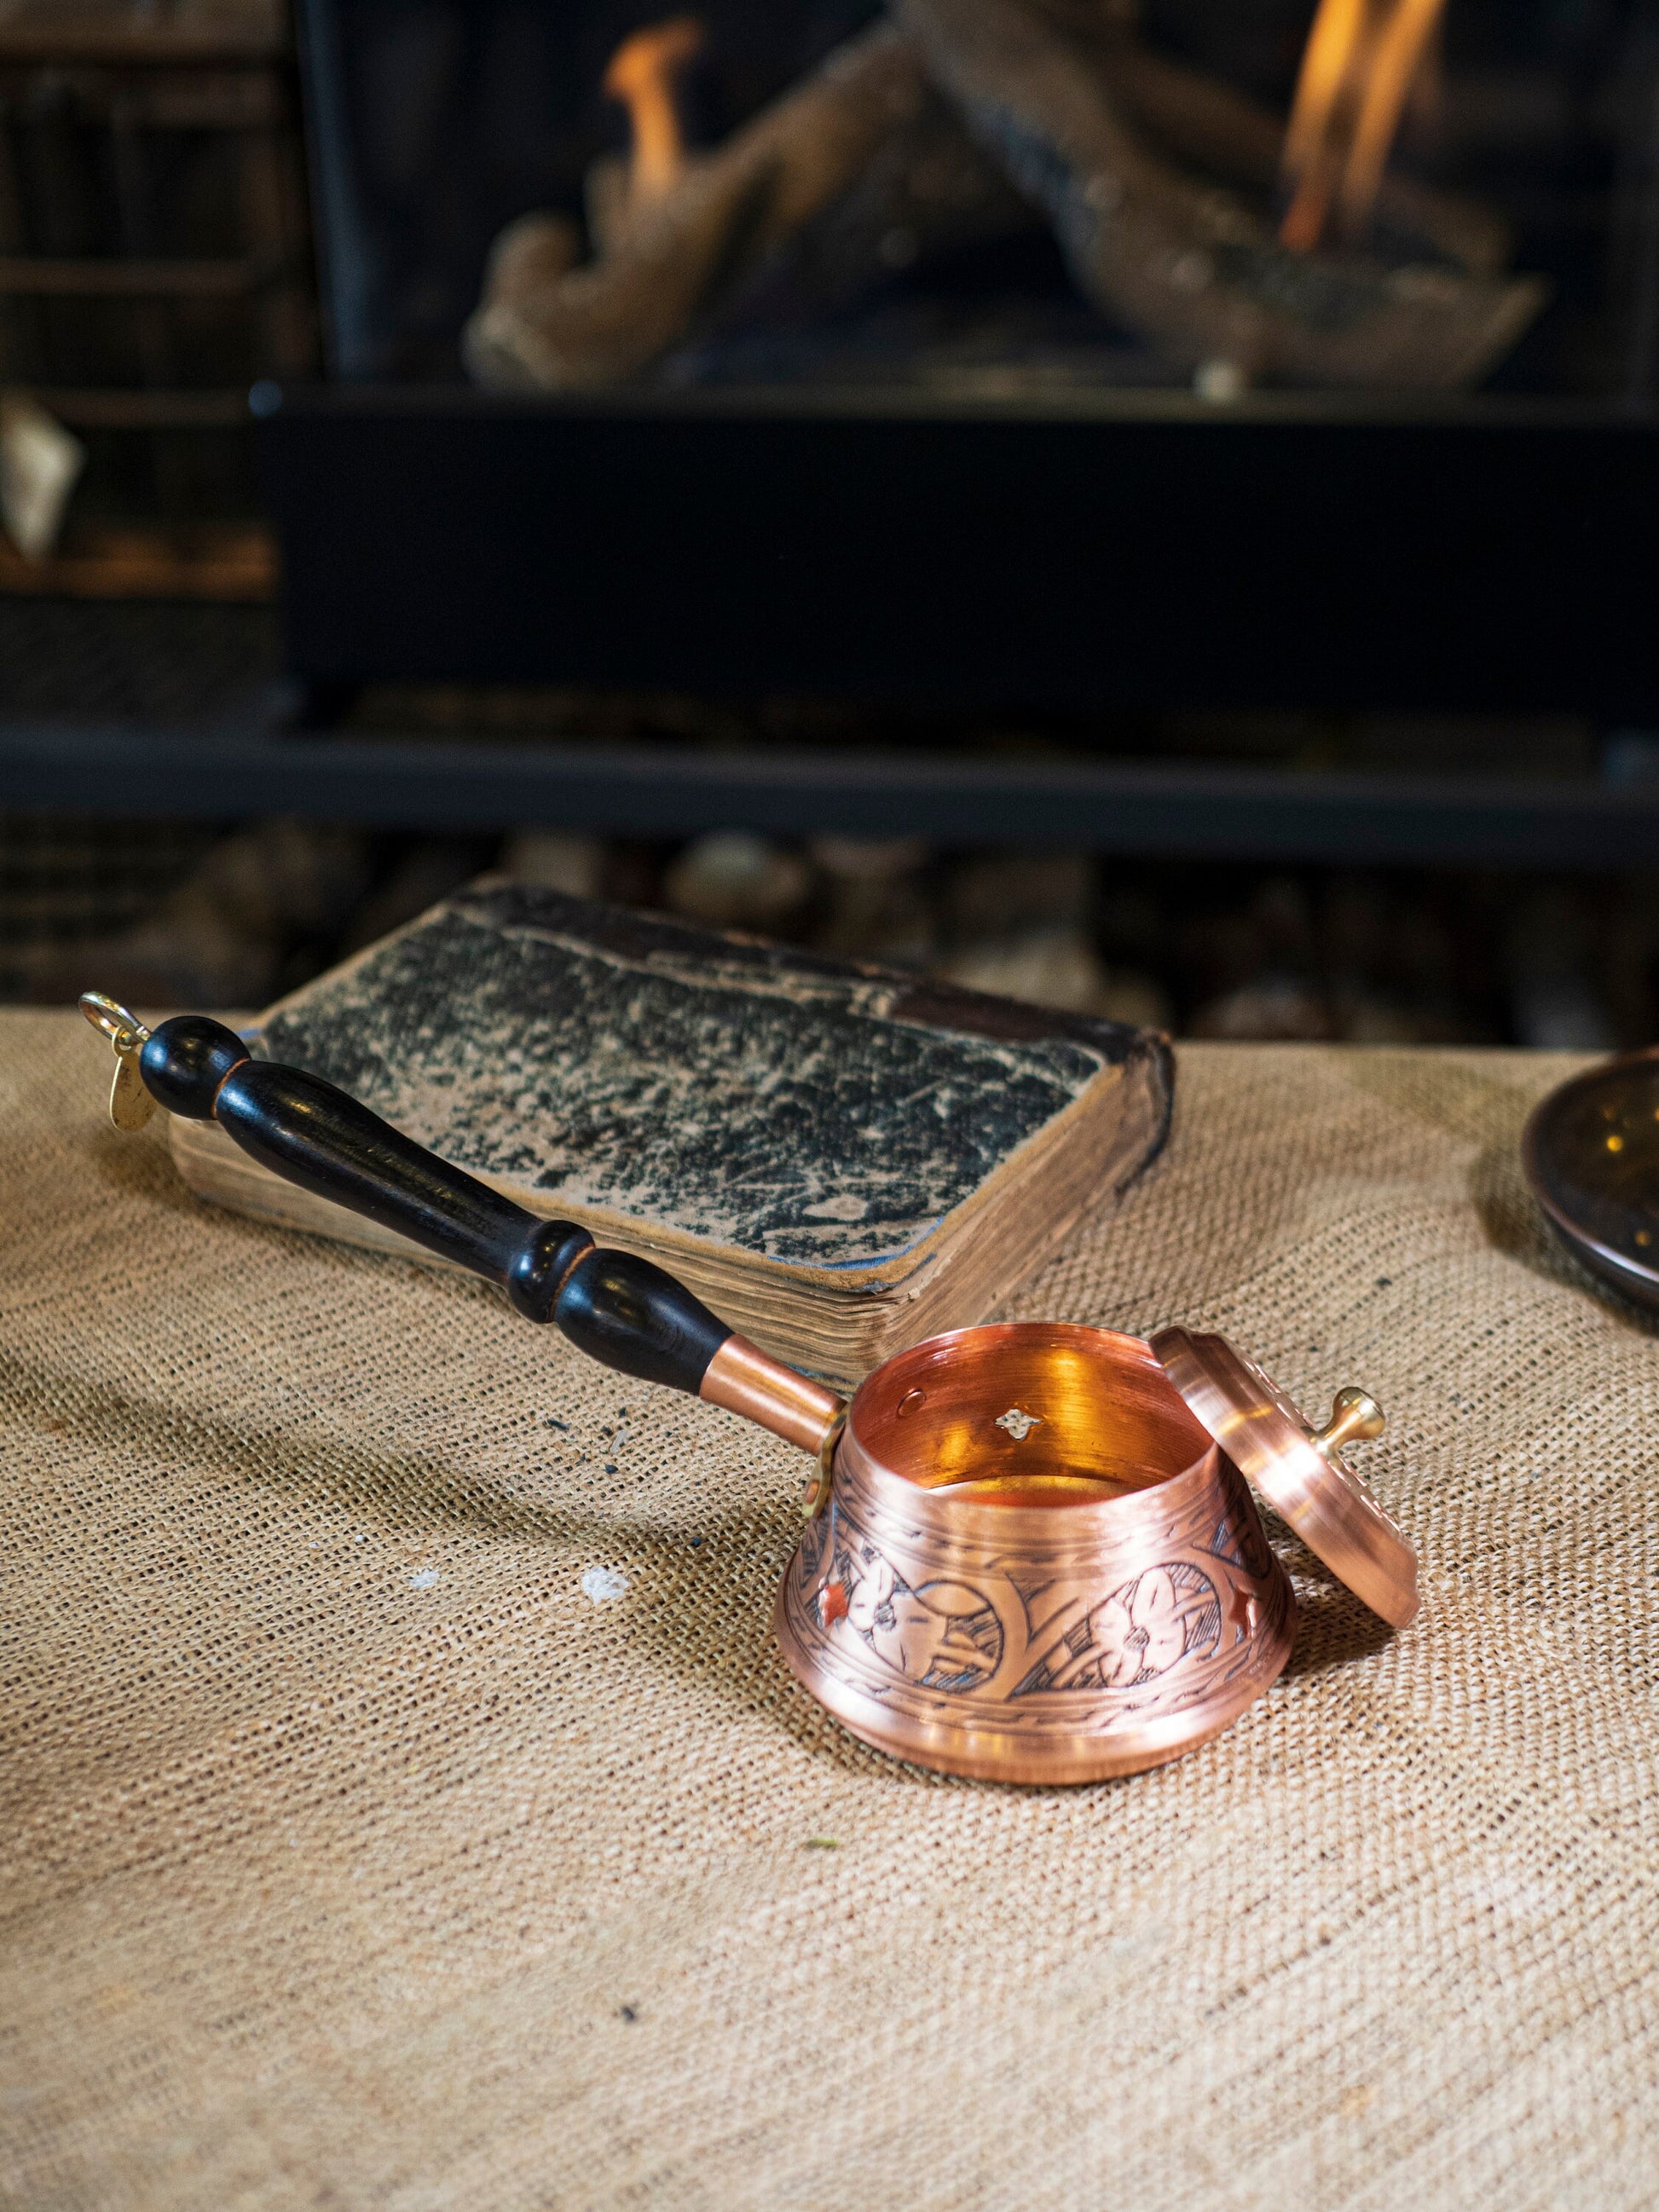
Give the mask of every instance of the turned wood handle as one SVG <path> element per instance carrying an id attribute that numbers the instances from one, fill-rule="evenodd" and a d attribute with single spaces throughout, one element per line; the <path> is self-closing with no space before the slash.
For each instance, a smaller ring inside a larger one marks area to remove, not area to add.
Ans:
<path id="1" fill-rule="evenodd" d="M 697 1395 L 716 1353 L 734 1334 L 668 1273 L 642 1258 L 597 1248 L 586 1230 L 533 1214 L 409 1139 L 335 1085 L 306 1071 L 252 1058 L 235 1032 L 206 1017 L 184 1016 L 163 1023 L 143 1046 L 139 1066 L 145 1085 L 160 1104 L 185 1117 L 215 1121 L 239 1146 L 263 1166 L 315 1194 L 356 1212 L 503 1287 L 518 1312 L 536 1322 L 553 1321 L 579 1348 L 612 1369 Z"/>

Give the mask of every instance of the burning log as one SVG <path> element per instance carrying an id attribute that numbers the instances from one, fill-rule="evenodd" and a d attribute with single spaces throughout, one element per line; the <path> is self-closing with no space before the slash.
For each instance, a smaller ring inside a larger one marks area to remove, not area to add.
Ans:
<path id="1" fill-rule="evenodd" d="M 986 205 L 1006 224 L 1016 197 L 932 95 L 914 50 L 890 26 L 880 25 L 838 48 L 815 73 L 751 119 L 714 153 L 691 155 L 654 197 L 629 195 L 630 215 L 595 262 L 557 269 L 556 217 L 529 217 L 504 234 L 465 341 L 468 364 L 482 382 L 561 390 L 601 385 L 629 377 L 666 352 L 850 194 L 849 222 L 819 241 L 823 270 L 834 273 L 856 257 L 864 279 L 880 265 L 882 238 L 981 219 L 974 210 Z M 933 159 L 947 136 L 957 151 L 943 172 Z M 942 193 L 926 189 L 930 164 L 948 179 Z"/>
<path id="2" fill-rule="evenodd" d="M 1282 186 L 1286 173 L 1287 131 L 1284 118 L 1231 86 L 1147 46 L 1132 31 L 1139 0 L 1034 0 L 1042 13 L 1062 32 L 1085 47 L 1132 124 L 1160 149 L 1214 176 L 1268 195 Z M 1508 222 L 1479 202 L 1386 170 L 1374 182 L 1370 218 L 1391 263 L 1427 256 L 1480 274 L 1497 274 L 1510 265 L 1515 242 Z"/>
<path id="3" fill-rule="evenodd" d="M 1283 174 L 1285 131 L 1281 118 L 1231 87 L 1119 35 L 1099 42 L 1097 64 L 1130 122 L 1170 153 L 1217 176 L 1265 193 L 1273 191 Z M 1505 221 L 1479 203 L 1387 173 L 1377 184 L 1371 211 L 1372 228 L 1401 259 L 1428 254 L 1474 274 L 1497 275 L 1508 267 L 1514 246 Z"/>
<path id="4" fill-rule="evenodd" d="M 1423 264 L 1389 268 L 1370 258 L 1291 252 L 1236 194 L 1194 180 L 1154 153 L 1131 125 L 1094 52 L 1030 0 L 893 0 L 895 15 L 921 52 L 930 75 L 1022 187 L 1047 210 L 1075 280 L 1087 297 L 1187 368 L 1225 362 L 1247 379 L 1277 378 L 1301 383 L 1443 389 L 1475 383 L 1510 346 L 1542 304 L 1542 283 Z"/>

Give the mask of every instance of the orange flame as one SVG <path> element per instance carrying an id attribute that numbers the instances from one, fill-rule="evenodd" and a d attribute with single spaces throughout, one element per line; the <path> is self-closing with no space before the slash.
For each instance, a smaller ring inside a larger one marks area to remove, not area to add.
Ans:
<path id="1" fill-rule="evenodd" d="M 1334 214 L 1347 237 L 1358 235 L 1369 217 L 1404 108 L 1444 7 L 1444 0 L 1321 0 L 1304 52 L 1282 155 L 1282 173 L 1290 201 L 1279 233 L 1285 244 L 1299 252 L 1311 251 L 1326 234 Z"/>
<path id="2" fill-rule="evenodd" d="M 703 44 L 704 30 L 700 19 L 685 15 L 659 21 L 630 34 L 613 53 L 603 79 L 603 90 L 629 110 L 632 146 L 629 179 L 629 198 L 637 204 L 661 198 L 675 185 L 685 164 L 685 149 L 674 95 L 678 76 Z"/>

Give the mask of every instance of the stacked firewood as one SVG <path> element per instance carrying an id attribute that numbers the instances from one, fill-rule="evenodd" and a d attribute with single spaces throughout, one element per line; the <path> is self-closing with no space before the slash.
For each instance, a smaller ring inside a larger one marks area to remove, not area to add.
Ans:
<path id="1" fill-rule="evenodd" d="M 1287 240 L 1277 221 L 1284 123 L 1235 90 L 1157 53 L 1127 30 L 1111 0 L 889 0 L 887 14 L 711 150 L 687 150 L 676 127 L 675 82 L 698 43 L 696 21 L 682 17 L 635 35 L 613 58 L 605 88 L 630 110 L 634 150 L 628 164 L 601 163 L 589 183 L 586 259 L 578 224 L 561 214 L 522 216 L 499 238 L 465 343 L 471 370 L 484 383 L 559 391 L 601 386 L 634 377 L 777 296 L 830 313 L 877 282 L 945 252 L 1047 224 L 1085 301 L 1212 392 L 1270 382 L 1445 390 L 1476 384 L 1514 343 L 1543 302 L 1540 282 L 1505 273 L 1510 246 L 1503 225 L 1480 207 L 1395 177 L 1382 179 L 1364 238 Z"/>

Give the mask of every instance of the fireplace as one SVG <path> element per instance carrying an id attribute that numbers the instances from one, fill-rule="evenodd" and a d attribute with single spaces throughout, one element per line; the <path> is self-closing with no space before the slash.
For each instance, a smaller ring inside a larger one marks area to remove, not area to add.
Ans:
<path id="1" fill-rule="evenodd" d="M 289 566 L 291 658 L 320 685 L 391 678 L 645 684 L 944 704 L 1557 708 L 1642 720 L 1659 712 L 1648 609 L 1659 543 L 1659 8 L 1635 0 L 1565 9 L 1534 0 L 710 0 L 684 13 L 603 0 L 552 5 L 303 0 L 301 9 L 333 380 L 313 391 L 260 391 L 266 468 Z"/>

